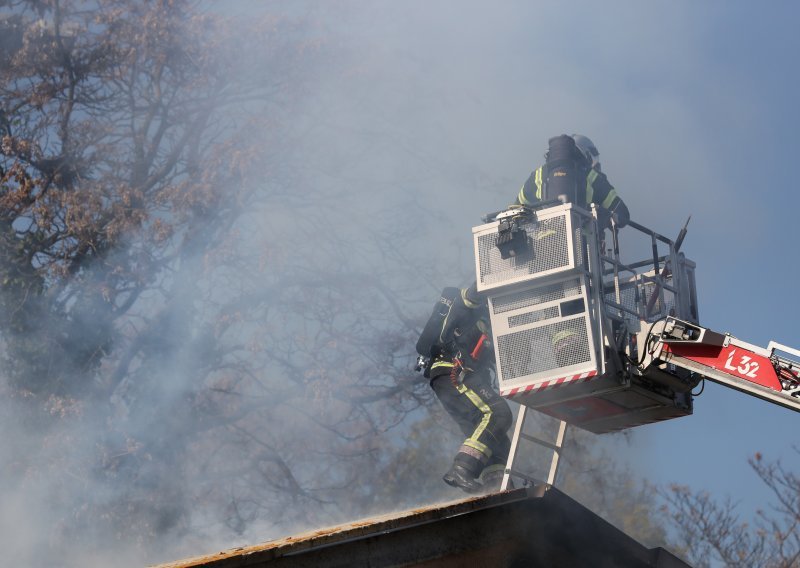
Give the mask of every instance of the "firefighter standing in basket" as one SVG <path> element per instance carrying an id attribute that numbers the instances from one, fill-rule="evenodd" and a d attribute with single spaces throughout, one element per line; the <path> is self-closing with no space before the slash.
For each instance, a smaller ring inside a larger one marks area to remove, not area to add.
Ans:
<path id="1" fill-rule="evenodd" d="M 485 301 L 477 292 L 474 285 L 466 289 L 445 288 L 430 317 L 417 343 L 416 349 L 420 356 L 420 367 L 442 405 L 459 426 L 466 438 L 461 445 L 450 469 L 443 477 L 445 483 L 471 493 L 499 489 L 511 443 L 507 433 L 513 419 L 509 405 L 492 387 L 494 353 L 490 341 L 489 319 Z"/>
<path id="2" fill-rule="evenodd" d="M 612 216 L 617 228 L 624 227 L 630 220 L 629 210 L 601 170 L 598 149 L 588 137 L 578 134 L 556 136 L 549 140 L 544 164 L 533 171 L 518 193 L 515 205 L 534 205 L 538 202 L 562 199 L 589 211 L 592 203 L 598 207 L 599 230 L 611 229 Z M 555 333 L 551 340 L 558 366 L 568 366 L 572 361 L 571 353 L 580 349 L 581 336 L 570 328 Z M 534 239 L 539 242 L 555 235 L 554 231 L 540 230 Z"/>
<path id="3" fill-rule="evenodd" d="M 608 180 L 607 176 L 602 172 L 597 148 L 588 137 L 576 133 L 571 136 L 561 135 L 550 139 L 548 143 L 548 151 L 545 155 L 545 164 L 534 170 L 519 191 L 516 201 L 516 205 L 534 205 L 540 201 L 556 200 L 563 195 L 567 201 L 588 210 L 593 202 L 598 206 L 601 229 L 610 228 L 611 215 L 615 218 L 617 227 L 624 227 L 630 219 L 628 208 Z"/>

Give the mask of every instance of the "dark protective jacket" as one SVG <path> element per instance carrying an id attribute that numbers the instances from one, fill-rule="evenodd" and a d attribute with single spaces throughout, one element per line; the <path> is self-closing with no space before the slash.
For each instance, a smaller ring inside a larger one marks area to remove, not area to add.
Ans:
<path id="1" fill-rule="evenodd" d="M 600 209 L 601 227 L 606 228 L 610 227 L 610 214 L 616 214 L 618 227 L 625 226 L 631 218 L 627 207 L 608 180 L 605 174 L 591 167 L 583 169 L 582 178 L 585 174 L 585 191 L 578 193 L 576 205 L 588 209 L 591 203 L 595 203 Z M 523 205 L 533 205 L 537 202 L 558 198 L 556 195 L 548 195 L 546 180 L 546 166 L 543 165 L 533 171 L 519 192 L 516 203 Z"/>
<path id="2" fill-rule="evenodd" d="M 430 317 L 421 335 L 416 347 L 419 354 L 431 359 L 430 367 L 426 371 L 426 376 L 433 378 L 450 372 L 454 367 L 453 358 L 459 358 L 468 372 L 490 366 L 494 363 L 493 350 L 489 343 L 490 331 L 488 311 L 485 300 L 477 293 L 474 284 L 469 289 L 445 288 Z M 475 350 L 484 335 L 482 347 Z"/>

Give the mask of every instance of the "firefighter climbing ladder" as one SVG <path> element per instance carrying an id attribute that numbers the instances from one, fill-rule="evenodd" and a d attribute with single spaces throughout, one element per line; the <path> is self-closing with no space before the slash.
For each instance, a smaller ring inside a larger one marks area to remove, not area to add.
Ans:
<path id="1" fill-rule="evenodd" d="M 527 483 L 533 485 L 544 482 L 546 488 L 553 486 L 556 478 L 567 425 L 566 421 L 559 421 L 554 442 L 549 442 L 541 438 L 525 432 L 525 424 L 530 408 L 520 405 L 511 444 L 511 448 L 501 486 L 501 490 L 508 489 L 511 476 L 523 479 Z M 552 450 L 552 457 L 546 481 L 540 480 L 525 473 L 514 467 L 520 440 L 525 440 Z"/>

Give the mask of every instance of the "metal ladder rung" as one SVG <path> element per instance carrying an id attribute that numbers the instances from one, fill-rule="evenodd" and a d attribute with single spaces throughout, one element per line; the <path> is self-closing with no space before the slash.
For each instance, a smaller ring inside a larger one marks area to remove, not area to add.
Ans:
<path id="1" fill-rule="evenodd" d="M 530 441 L 557 452 L 560 452 L 561 447 L 555 443 L 549 442 L 535 436 L 530 435 L 522 433 L 520 433 L 520 437 L 526 439 Z"/>

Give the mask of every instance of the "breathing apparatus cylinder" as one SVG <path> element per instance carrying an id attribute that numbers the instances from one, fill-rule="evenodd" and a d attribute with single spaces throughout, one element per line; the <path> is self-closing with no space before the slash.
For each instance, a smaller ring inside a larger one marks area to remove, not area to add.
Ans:
<path id="1" fill-rule="evenodd" d="M 586 166 L 586 159 L 575 144 L 574 139 L 566 134 L 551 138 L 548 142 L 548 150 L 545 163 L 546 177 L 544 199 L 549 200 L 558 199 L 580 205 L 585 200 Z"/>

